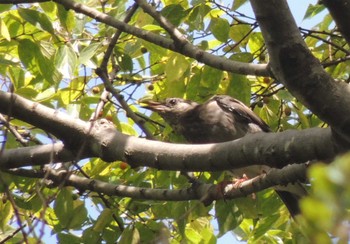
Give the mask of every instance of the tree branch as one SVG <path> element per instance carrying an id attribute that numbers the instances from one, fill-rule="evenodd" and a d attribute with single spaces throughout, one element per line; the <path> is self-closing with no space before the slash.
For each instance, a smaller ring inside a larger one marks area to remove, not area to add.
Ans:
<path id="1" fill-rule="evenodd" d="M 184 46 L 191 43 L 185 38 L 185 37 L 183 33 L 181 33 L 179 29 L 178 29 L 163 16 L 158 12 L 149 4 L 144 0 L 135 0 L 140 7 L 147 13 L 155 19 L 160 25 L 162 27 L 167 31 L 173 40 L 177 47 L 181 49 Z"/>
<path id="2" fill-rule="evenodd" d="M 124 98 L 113 86 L 108 77 L 107 70 L 104 68 L 100 68 L 96 69 L 96 74 L 100 77 L 103 82 L 106 89 L 106 91 L 110 92 L 117 100 L 125 111 L 127 116 L 133 120 L 146 135 L 147 139 L 155 139 L 152 133 L 146 128 L 145 124 L 145 120 L 136 115 L 131 109 L 128 105 L 124 99 Z"/>
<path id="3" fill-rule="evenodd" d="M 319 61 L 312 55 L 301 36 L 285 0 L 268 0 L 266 1 L 252 0 L 251 3 L 266 43 L 270 59 L 270 66 L 274 76 L 284 84 L 294 96 L 319 117 L 334 128 L 340 135 L 345 136 L 346 141 L 350 141 L 350 119 L 349 115 L 350 105 L 350 88 L 348 84 L 334 81 L 330 75 L 326 73 Z"/>
<path id="4" fill-rule="evenodd" d="M 187 45 L 179 50 L 176 44 L 171 40 L 148 31 L 143 30 L 126 24 L 125 23 L 85 5 L 69 0 L 53 0 L 57 3 L 63 5 L 67 9 L 71 9 L 78 13 L 84 14 L 98 21 L 140 38 L 162 47 L 182 54 L 195 59 L 199 61 L 215 68 L 241 74 L 247 74 L 261 76 L 268 76 L 270 75 L 266 65 L 262 64 L 244 63 L 223 58 L 210 54 L 192 45 Z"/>
<path id="5" fill-rule="evenodd" d="M 101 193 L 111 196 L 128 197 L 135 199 L 162 201 L 177 201 L 200 200 L 207 205 L 216 200 L 224 199 L 231 199 L 248 196 L 253 193 L 282 184 L 286 184 L 290 182 L 295 182 L 305 176 L 306 170 L 306 165 L 290 165 L 282 169 L 273 169 L 264 174 L 245 181 L 237 185 L 234 181 L 230 182 L 222 182 L 217 185 L 213 184 L 194 183 L 191 187 L 176 190 L 162 189 L 155 189 L 109 183 L 98 180 L 85 178 L 66 171 L 50 169 L 40 170 L 12 169 L 3 171 L 14 175 L 32 178 L 44 178 L 53 182 L 49 185 L 56 185 L 73 186 L 81 192 L 90 191 Z"/>
<path id="6" fill-rule="evenodd" d="M 323 4 L 327 7 L 337 26 L 340 32 L 346 40 L 349 45 L 350 45 L 350 31 L 349 27 L 350 19 L 350 0 L 322 0 Z"/>
<path id="7" fill-rule="evenodd" d="M 113 86 L 111 81 L 116 74 L 116 72 L 112 72 L 112 74 L 108 77 L 107 71 L 107 67 L 108 61 L 111 57 L 113 53 L 114 48 L 123 31 L 117 30 L 110 41 L 107 49 L 105 53 L 100 67 L 96 70 L 96 74 L 100 77 L 104 84 L 106 90 L 101 94 L 101 97 L 106 98 L 110 92 L 119 103 L 126 113 L 126 116 L 132 119 L 145 134 L 148 139 L 154 139 L 153 135 L 148 129 L 145 125 L 145 121 L 134 113 L 124 99 L 124 98 Z M 136 3 L 130 8 L 128 13 L 124 19 L 124 23 L 128 23 L 132 17 L 135 13 L 138 7 Z M 96 111 L 92 119 L 98 119 L 98 111 Z M 97 108 L 101 108 L 104 104 L 104 100 L 102 100 Z"/>
<path id="8" fill-rule="evenodd" d="M 7 93 L 0 90 L 0 113 L 6 114 L 11 117 L 19 119 L 51 133 L 64 142 L 66 147 L 70 146 L 76 150 L 80 150 L 82 145 L 86 141 L 86 137 L 91 129 L 93 123 L 88 124 L 81 120 L 72 118 L 72 117 L 66 114 L 31 101 L 23 98 L 13 93 Z"/>
<path id="9" fill-rule="evenodd" d="M 70 151 L 66 149 L 62 143 L 54 143 L 56 144 L 51 144 L 35 146 L 6 150 L 0 155 L 0 168 L 14 168 L 26 166 L 41 165 L 57 162 L 68 162 L 76 159 L 76 155 L 75 155 Z"/>
<path id="10" fill-rule="evenodd" d="M 74 119 L 67 115 L 40 104 L 32 102 L 15 94 L 0 91 L 0 112 L 17 118 L 52 133 L 65 142 L 64 147 L 58 143 L 53 155 L 48 150 L 52 145 L 5 150 L 0 157 L 1 167 L 17 167 L 34 164 L 45 164 L 51 162 L 56 157 L 63 161 L 71 161 L 73 156 L 69 151 L 76 152 L 73 159 L 80 159 L 90 157 L 99 157 L 108 162 L 119 160 L 127 162 L 133 167 L 146 166 L 166 170 L 199 171 L 216 171 L 239 168 L 251 165 L 265 165 L 281 168 L 289 163 L 302 163 L 309 160 L 316 159 L 324 160 L 333 158 L 340 151 L 330 129 L 313 128 L 301 131 L 286 131 L 278 133 L 261 133 L 251 134 L 241 139 L 223 143 L 199 145 L 186 145 L 166 143 L 147 140 L 125 135 L 117 131 L 113 124 L 104 119 L 91 122 L 85 122 L 78 119 Z M 40 150 L 44 150 L 41 154 Z"/>

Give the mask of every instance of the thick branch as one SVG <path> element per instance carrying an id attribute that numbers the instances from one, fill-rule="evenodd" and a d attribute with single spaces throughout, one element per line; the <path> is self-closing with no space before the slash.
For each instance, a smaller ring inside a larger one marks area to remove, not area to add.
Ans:
<path id="1" fill-rule="evenodd" d="M 323 120 L 329 124 L 339 133 L 345 136 L 350 140 L 350 118 L 349 114 L 350 108 L 350 88 L 348 84 L 335 82 L 330 75 L 327 74 L 318 60 L 310 52 L 304 42 L 297 27 L 285 0 L 265 0 L 267 1 L 252 0 L 251 3 L 266 43 L 269 52 L 271 69 L 275 77 L 282 82 L 290 91 L 293 95 Z"/>
<path id="2" fill-rule="evenodd" d="M 89 157 L 99 157 L 108 162 L 119 160 L 127 162 L 134 167 L 145 166 L 167 170 L 200 171 L 215 171 L 238 168 L 256 164 L 259 165 L 264 164 L 276 167 L 282 167 L 289 163 L 301 163 L 313 159 L 323 160 L 332 158 L 339 152 L 333 140 L 331 129 L 316 128 L 300 131 L 287 131 L 279 133 L 258 133 L 249 135 L 241 139 L 224 143 L 200 145 L 185 145 L 157 142 L 124 135 L 116 130 L 113 124 L 104 119 L 91 122 L 87 122 L 77 119 L 73 119 L 69 116 L 40 104 L 32 102 L 15 94 L 0 92 L 0 112 L 12 116 L 46 130 L 65 142 L 65 148 L 71 151 L 79 151 L 78 155 L 73 155 L 64 150 L 62 146 L 58 146 L 52 158 L 49 152 L 50 145 L 46 147 L 42 146 L 17 149 L 5 150 L 0 157 L 1 167 L 17 167 L 34 164 L 46 164 L 56 157 L 62 161 L 76 160 Z M 33 151 L 46 149 L 41 153 L 37 153 L 33 162 Z M 27 160 L 22 156 L 26 154 Z"/>
<path id="3" fill-rule="evenodd" d="M 312 159 L 327 160 L 333 158 L 338 152 L 332 140 L 331 130 L 317 128 L 300 131 L 287 131 L 279 133 L 259 133 L 250 135 L 238 140 L 223 143 L 198 145 L 178 144 L 174 144 L 147 140 L 125 135 L 117 131 L 112 127 L 102 124 L 103 127 L 97 131 L 93 130 L 91 136 L 96 143 L 90 145 L 94 148 L 77 156 L 58 150 L 54 155 L 62 161 L 76 160 L 91 157 L 100 157 L 106 161 L 112 161 L 121 160 L 129 163 L 132 167 L 145 166 L 165 170 L 200 171 L 217 171 L 240 168 L 252 165 L 259 165 L 263 164 L 280 168 L 290 163 L 301 163 Z M 0 167 L 12 168 L 37 164 L 45 164 L 51 162 L 52 158 L 48 158 L 38 155 L 34 157 L 31 153 L 46 149 L 45 154 L 50 155 L 50 145 L 46 147 L 42 146 L 5 150 L 0 157 Z M 31 158 L 36 159 L 32 161 Z"/>
<path id="4" fill-rule="evenodd" d="M 270 75 L 267 69 L 267 66 L 262 64 L 252 64 L 244 63 L 223 58 L 210 54 L 190 44 L 184 46 L 180 49 L 178 49 L 177 45 L 171 40 L 148 31 L 143 30 L 126 24 L 125 23 L 85 5 L 69 0 L 53 0 L 56 2 L 63 5 L 67 9 L 71 9 L 75 11 L 86 15 L 98 21 L 140 38 L 165 48 L 195 59 L 215 68 L 241 74 L 246 74 L 262 76 L 268 76 Z"/>
<path id="5" fill-rule="evenodd" d="M 350 0 L 322 0 L 323 4 L 327 7 L 337 26 L 339 30 L 350 46 L 350 30 L 349 26 L 350 20 Z"/>
<path id="6" fill-rule="evenodd" d="M 301 131 L 287 131 L 279 133 L 258 133 L 249 135 L 241 139 L 224 143 L 197 145 L 187 145 L 164 143 L 149 141 L 146 142 L 134 137 L 121 138 L 121 135 L 116 135 L 102 152 L 101 157 L 108 161 L 112 161 L 122 156 L 122 160 L 128 162 L 132 167 L 145 166 L 166 170 L 199 171 L 219 171 L 239 168 L 252 165 L 266 165 L 274 167 L 282 167 L 290 163 L 302 163 L 308 160 L 313 159 L 327 160 L 332 158 L 336 153 L 336 149 L 332 139 L 332 134 L 330 129 L 325 129 L 315 128 Z"/>
<path id="7" fill-rule="evenodd" d="M 91 129 L 87 127 L 87 123 L 79 119 L 75 119 L 64 113 L 52 109 L 35 102 L 23 98 L 13 93 L 7 93 L 0 90 L 0 113 L 6 114 L 10 116 L 26 122 L 51 133 L 66 143 L 66 145 L 80 145 L 85 140 L 87 132 Z"/>
<path id="8" fill-rule="evenodd" d="M 20 148 L 16 149 L 6 150 L 0 155 L 0 168 L 14 168 L 26 166 L 41 165 L 57 162 L 68 162 L 76 159 L 76 157 L 73 153 L 66 149 L 62 143 L 54 143 L 56 144 L 51 144 L 36 146 Z"/>

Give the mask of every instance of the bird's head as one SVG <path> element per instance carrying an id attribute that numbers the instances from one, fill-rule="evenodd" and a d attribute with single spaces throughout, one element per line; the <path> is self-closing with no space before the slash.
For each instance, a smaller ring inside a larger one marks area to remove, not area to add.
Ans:
<path id="1" fill-rule="evenodd" d="M 143 107 L 151 110 L 158 113 L 158 114 L 165 119 L 168 123 L 172 124 L 176 124 L 179 119 L 179 118 L 199 105 L 198 103 L 180 98 L 168 98 L 161 102 L 151 100 L 147 100 L 141 102 L 146 105 L 141 106 Z"/>

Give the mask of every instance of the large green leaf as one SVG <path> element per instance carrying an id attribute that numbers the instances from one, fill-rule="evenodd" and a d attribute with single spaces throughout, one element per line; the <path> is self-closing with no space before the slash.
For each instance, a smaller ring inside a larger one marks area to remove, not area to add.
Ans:
<path id="1" fill-rule="evenodd" d="M 87 211 L 83 202 L 78 199 L 73 199 L 75 198 L 71 191 L 63 187 L 57 196 L 54 207 L 55 213 L 59 220 L 59 223 L 62 229 L 81 229 L 82 225 L 86 220 L 87 215 Z"/>
<path id="2" fill-rule="evenodd" d="M 11 219 L 13 212 L 13 210 L 11 206 L 11 202 L 6 200 L 6 198 L 4 195 L 2 201 L 0 201 L 0 213 L 1 211 L 0 218 L 0 228 L 3 232 L 4 231 L 6 226 L 7 226 L 8 221 Z"/>
<path id="3" fill-rule="evenodd" d="M 201 80 L 200 82 L 200 86 L 205 88 L 209 88 L 209 90 L 215 91 L 218 87 L 221 81 L 223 75 L 223 71 L 213 68 L 209 66 L 204 66 L 202 70 Z"/>
<path id="4" fill-rule="evenodd" d="M 227 94 L 240 100 L 246 104 L 250 104 L 251 90 L 251 86 L 250 82 L 247 78 L 246 76 L 235 74 L 229 74 L 229 81 L 226 93 Z"/>
<path id="5" fill-rule="evenodd" d="M 80 64 L 89 65 L 91 63 L 90 60 L 97 52 L 101 44 L 99 43 L 94 43 L 92 44 L 87 46 L 82 49 L 79 56 L 79 62 Z"/>
<path id="6" fill-rule="evenodd" d="M 241 42 L 241 44 L 245 44 L 248 42 L 248 38 L 247 37 L 250 31 L 251 31 L 251 27 L 249 25 L 243 24 L 236 24 L 230 27 L 229 34 L 230 38 L 236 42 Z"/>
<path id="7" fill-rule="evenodd" d="M 121 236 L 121 238 L 119 242 L 117 243 L 124 244 L 136 244 L 140 243 L 140 234 L 138 230 L 139 229 L 133 228 L 129 228 L 125 230 L 124 230 Z"/>
<path id="8" fill-rule="evenodd" d="M 173 25 L 178 26 L 181 22 L 182 20 L 187 14 L 184 8 L 179 4 L 172 4 L 167 6 L 162 9 L 161 14 L 170 21 Z"/>
<path id="9" fill-rule="evenodd" d="M 210 25 L 210 29 L 212 33 L 218 41 L 225 42 L 228 40 L 230 28 L 229 22 L 225 19 L 221 18 L 212 18 Z"/>
<path id="10" fill-rule="evenodd" d="M 2 37 L 6 39 L 8 41 L 12 40 L 11 39 L 9 31 L 5 23 L 1 17 L 0 19 L 0 37 Z"/>
<path id="11" fill-rule="evenodd" d="M 55 62 L 57 70 L 62 74 L 64 78 L 73 78 L 76 73 L 77 63 L 78 59 L 76 54 L 70 45 L 64 45 L 60 46 L 56 54 L 55 58 Z"/>
<path id="12" fill-rule="evenodd" d="M 75 20 L 74 12 L 66 9 L 61 5 L 59 4 L 57 4 L 57 15 L 62 25 L 66 30 L 68 33 L 72 31 L 74 28 L 76 23 Z"/>
<path id="13" fill-rule="evenodd" d="M 55 79 L 54 65 L 51 59 L 49 59 L 43 54 L 40 42 L 34 42 L 28 39 L 19 40 L 18 47 L 18 55 L 21 61 L 28 70 L 31 71 L 34 76 L 41 76 L 45 78 L 47 82 L 53 83 Z"/>
<path id="14" fill-rule="evenodd" d="M 19 10 L 18 8 L 18 12 L 22 18 L 34 26 L 40 29 L 48 32 L 52 34 L 54 34 L 54 30 L 52 25 L 52 21 L 44 14 L 40 12 L 35 10 L 29 9 L 20 8 Z"/>
<path id="15" fill-rule="evenodd" d="M 225 233 L 234 229 L 242 222 L 243 218 L 242 214 L 239 210 L 237 206 L 235 205 L 234 201 L 230 201 L 226 202 L 224 201 L 220 201 L 215 203 L 215 211 L 219 228 L 219 236 L 221 236 L 225 234 Z"/>

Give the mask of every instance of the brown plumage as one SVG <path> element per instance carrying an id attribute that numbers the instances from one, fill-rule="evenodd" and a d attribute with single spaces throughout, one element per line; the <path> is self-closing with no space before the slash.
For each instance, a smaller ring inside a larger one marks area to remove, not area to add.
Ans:
<path id="1" fill-rule="evenodd" d="M 242 137 L 249 133 L 264 132 L 269 132 L 271 131 L 267 124 L 260 118 L 248 107 L 238 100 L 226 95 L 216 95 L 211 98 L 201 105 L 192 101 L 179 98 L 167 98 L 164 102 L 146 101 L 144 107 L 156 112 L 173 128 L 176 133 L 183 135 L 186 140 L 190 143 L 196 144 L 211 143 L 218 143 L 237 139 Z M 305 195 L 306 191 L 301 184 L 291 184 L 281 190 L 277 190 L 277 192 L 289 210 L 292 216 L 297 215 L 300 211 L 298 201 L 301 195 Z M 257 175 L 261 173 L 261 167 L 253 173 Z"/>

